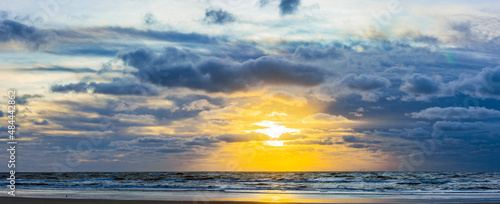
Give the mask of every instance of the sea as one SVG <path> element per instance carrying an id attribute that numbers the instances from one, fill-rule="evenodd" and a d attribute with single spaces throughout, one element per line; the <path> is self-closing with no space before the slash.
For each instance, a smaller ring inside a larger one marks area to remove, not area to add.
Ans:
<path id="1" fill-rule="evenodd" d="M 105 198 L 110 199 L 135 199 L 186 200 L 193 199 L 197 201 L 212 200 L 232 200 L 236 199 L 252 201 L 281 201 L 347 199 L 425 199 L 449 201 L 486 202 L 500 201 L 500 172 L 90 172 L 44 173 L 16 173 L 16 195 L 31 197 Z M 2 183 L 3 192 L 6 197 L 8 181 Z M 0 175 L 7 179 L 8 174 L 4 173 Z"/>

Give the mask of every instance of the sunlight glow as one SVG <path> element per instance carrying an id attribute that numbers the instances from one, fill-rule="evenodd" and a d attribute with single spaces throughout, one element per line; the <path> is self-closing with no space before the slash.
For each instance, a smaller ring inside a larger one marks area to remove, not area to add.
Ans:
<path id="1" fill-rule="evenodd" d="M 284 133 L 297 133 L 301 130 L 297 129 L 288 128 L 286 127 L 281 125 L 277 125 L 279 124 L 278 122 L 268 121 L 263 121 L 261 122 L 252 124 L 255 125 L 265 127 L 269 127 L 265 129 L 260 129 L 254 130 L 252 131 L 268 135 L 269 136 L 272 138 L 277 138 Z"/>
<path id="2" fill-rule="evenodd" d="M 284 146 L 283 141 L 278 141 L 272 140 L 274 141 L 266 141 L 265 144 L 269 146 Z"/>
<path id="3" fill-rule="evenodd" d="M 273 112 L 266 115 L 269 117 L 282 116 L 288 116 L 286 115 L 288 114 L 284 113 Z"/>

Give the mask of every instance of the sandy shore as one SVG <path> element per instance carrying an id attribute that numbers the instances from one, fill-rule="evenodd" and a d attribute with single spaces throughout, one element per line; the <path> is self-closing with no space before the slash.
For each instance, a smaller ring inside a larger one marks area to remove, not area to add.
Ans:
<path id="1" fill-rule="evenodd" d="M 202 201 L 198 202 L 190 201 L 163 201 L 141 200 L 117 200 L 95 199 L 74 199 L 52 198 L 36 198 L 14 197 L 0 197 L 0 203 L 17 204 L 89 204 L 87 203 L 96 204 L 196 204 L 194 203 L 201 204 L 274 204 L 278 203 L 283 204 L 303 204 L 308 202 L 271 202 L 262 201 L 264 202 L 241 201 Z M 335 201 L 321 202 L 322 203 L 464 203 L 459 201 L 448 201 L 444 202 L 425 200 L 405 200 L 361 199 L 340 199 Z M 483 202 L 475 204 L 488 203 L 500 203 L 498 202 Z"/>

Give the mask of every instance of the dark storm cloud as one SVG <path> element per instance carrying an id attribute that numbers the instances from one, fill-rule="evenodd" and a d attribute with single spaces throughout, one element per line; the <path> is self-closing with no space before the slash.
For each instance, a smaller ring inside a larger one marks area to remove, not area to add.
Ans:
<path id="1" fill-rule="evenodd" d="M 108 83 L 101 83 L 91 82 L 88 86 L 93 88 L 93 93 L 97 93 L 115 95 L 135 95 L 154 96 L 159 95 L 159 90 L 155 86 L 148 84 L 143 83 L 139 84 L 134 82 L 133 80 L 129 80 L 118 78 L 114 78 L 112 82 Z"/>
<path id="2" fill-rule="evenodd" d="M 371 144 L 375 144 L 382 143 L 379 141 L 373 141 L 364 139 L 360 139 L 359 137 L 351 135 L 346 135 L 342 136 L 342 138 L 345 143 L 358 143 Z"/>
<path id="3" fill-rule="evenodd" d="M 205 137 L 196 137 L 192 138 L 192 140 L 185 142 L 184 141 L 184 145 L 191 146 L 195 145 L 198 146 L 216 146 L 214 145 L 221 142 L 221 141 L 212 136 L 208 137 L 209 136 Z"/>
<path id="4" fill-rule="evenodd" d="M 468 75 L 464 75 L 459 79 L 455 81 L 449 83 L 449 87 L 454 90 L 474 97 L 483 98 L 491 98 L 500 99 L 500 66 L 493 68 L 485 68 L 480 72 L 474 76 Z"/>
<path id="5" fill-rule="evenodd" d="M 359 91 L 370 91 L 388 87 L 391 84 L 389 80 L 385 78 L 379 76 L 373 75 L 368 75 L 362 74 L 358 76 L 354 74 L 349 74 L 345 76 L 344 76 L 340 82 L 342 84 L 346 85 L 348 88 Z"/>
<path id="6" fill-rule="evenodd" d="M 416 128 L 415 128 L 408 131 L 408 136 L 411 137 L 426 137 L 430 136 L 431 133 L 428 131 L 420 127 Z"/>
<path id="7" fill-rule="evenodd" d="M 44 97 L 42 95 L 38 95 L 38 94 L 33 95 L 25 94 L 27 95 L 23 95 L 16 97 L 16 103 L 20 105 L 27 105 L 30 101 L 32 99 Z"/>
<path id="8" fill-rule="evenodd" d="M 180 153 L 189 151 L 187 149 L 179 148 L 160 148 L 162 149 L 157 149 L 156 152 L 163 153 Z"/>
<path id="9" fill-rule="evenodd" d="M 64 93 L 73 92 L 80 93 L 87 92 L 88 88 L 89 88 L 87 83 L 85 82 L 81 82 L 77 83 L 72 83 L 65 85 L 52 85 L 50 89 L 52 93 L 53 92 L 57 92 Z"/>
<path id="10" fill-rule="evenodd" d="M 54 92 L 69 93 L 67 92 L 84 93 L 88 91 L 88 90 L 92 90 L 92 93 L 106 94 L 115 95 L 134 95 L 155 96 L 159 94 L 159 90 L 154 86 L 149 84 L 141 83 L 141 84 L 134 82 L 134 79 L 129 80 L 121 78 L 114 78 L 111 82 L 107 83 L 106 82 L 100 83 L 93 82 L 87 83 L 86 82 L 72 83 L 64 85 L 55 85 L 51 86 L 51 91 Z"/>
<path id="11" fill-rule="evenodd" d="M 172 136 L 159 136 L 155 137 L 140 137 L 132 140 L 126 141 L 112 141 L 109 146 L 120 149 L 129 150 L 137 149 L 137 147 L 141 147 L 144 150 L 152 150 L 157 152 L 166 153 L 179 153 L 188 151 L 190 150 L 186 146 L 182 145 L 184 141 L 185 143 L 190 138 L 183 138 Z"/>
<path id="12" fill-rule="evenodd" d="M 355 143 L 357 144 L 351 144 L 345 145 L 348 147 L 360 149 L 361 148 L 366 148 L 371 147 L 370 145 Z"/>
<path id="13" fill-rule="evenodd" d="M 124 141 L 112 141 L 110 146 L 114 148 L 128 150 L 132 150 L 137 149 L 138 146 L 145 150 L 152 150 L 156 152 L 165 153 L 171 153 L 194 152 L 202 146 L 205 147 L 219 147 L 216 145 L 222 141 L 212 136 L 203 136 L 191 137 L 181 136 L 169 135 L 167 136 L 145 137 L 140 137 L 132 140 Z"/>
<path id="14" fill-rule="evenodd" d="M 153 116 L 159 120 L 165 120 L 170 121 L 181 120 L 183 119 L 196 117 L 202 111 L 200 110 L 190 110 L 182 109 L 176 110 L 164 108 L 150 108 L 142 106 L 138 108 L 131 111 L 131 114 L 138 115 L 144 115 L 144 114 Z"/>
<path id="15" fill-rule="evenodd" d="M 97 71 L 89 68 L 72 68 L 56 66 L 52 66 L 54 67 L 44 67 L 26 68 L 17 69 L 15 70 L 28 71 L 37 71 L 56 72 L 62 72 L 81 73 L 94 73 Z"/>
<path id="16" fill-rule="evenodd" d="M 101 130 L 107 127 L 106 124 L 111 124 L 113 129 L 117 131 L 123 131 L 131 127 L 138 127 L 156 125 L 168 125 L 175 121 L 196 117 L 202 111 L 198 110 L 191 111 L 182 109 L 160 108 L 154 108 L 141 105 L 144 101 L 141 100 L 135 101 L 135 97 L 131 98 L 125 97 L 118 100 L 109 100 L 104 102 L 96 103 L 65 101 L 59 101 L 55 103 L 57 106 L 64 107 L 63 112 L 58 112 L 58 114 L 52 114 L 47 111 L 40 111 L 39 114 L 44 115 L 45 118 L 53 124 L 59 125 L 58 129 L 77 131 L 92 131 Z M 142 136 L 142 132 L 132 132 L 128 136 Z M 89 117 L 88 114 L 92 114 L 99 115 L 99 117 Z M 71 111 L 72 115 L 64 114 Z"/>
<path id="17" fill-rule="evenodd" d="M 463 131 L 461 132 L 468 131 L 479 130 L 483 131 L 487 131 L 496 129 L 495 125 L 493 124 L 482 122 L 465 122 L 445 121 L 436 121 L 438 122 L 434 123 L 433 128 L 435 131 L 433 134 L 437 134 L 436 131 L 452 131 L 458 132 Z"/>
<path id="18" fill-rule="evenodd" d="M 496 118 L 500 118 L 500 111 L 486 108 L 482 107 L 467 107 L 469 108 L 461 107 L 448 107 L 444 108 L 436 107 L 431 107 L 433 108 L 428 108 L 418 112 L 411 113 L 411 117 L 414 118 L 437 119 L 481 119 Z"/>
<path id="19" fill-rule="evenodd" d="M 300 0 L 281 0 L 279 6 L 280 11 L 281 15 L 287 15 L 294 14 L 298 8 L 300 6 L 301 2 Z"/>
<path id="20" fill-rule="evenodd" d="M 432 78 L 422 74 L 414 74 L 407 78 L 401 87 L 400 90 L 410 94 L 414 94 L 438 97 L 447 97 L 462 94 L 468 95 L 472 97 L 483 99 L 491 98 L 496 99 L 500 99 L 500 67 L 492 68 L 484 68 L 479 72 L 475 74 L 461 74 L 458 78 L 445 83 L 435 78 Z"/>
<path id="21" fill-rule="evenodd" d="M 26 45 L 29 49 L 33 50 L 37 50 L 41 47 L 53 41 L 56 36 L 55 33 L 48 31 L 35 28 L 36 27 L 26 25 L 16 21 L 10 20 L 2 20 L 0 23 L 0 42 L 12 42 L 10 41 L 20 42 Z"/>
<path id="22" fill-rule="evenodd" d="M 412 75 L 408 78 L 405 81 L 404 85 L 402 85 L 400 89 L 408 93 L 413 94 L 433 94 L 437 93 L 440 89 L 440 87 L 441 83 L 437 80 L 433 78 L 428 77 L 424 75 L 420 74 L 417 73 Z"/>
<path id="23" fill-rule="evenodd" d="M 357 95 L 361 96 L 363 101 L 367 101 L 374 102 L 378 101 L 381 95 L 385 93 L 381 91 L 381 89 L 389 87 L 391 84 L 390 80 L 380 76 L 372 74 L 362 74 L 358 75 L 354 74 L 348 74 L 340 79 L 327 82 L 314 91 L 317 93 L 320 98 L 337 98 L 349 95 Z"/>
<path id="24" fill-rule="evenodd" d="M 205 12 L 205 19 L 204 17 L 205 22 L 212 24 L 218 24 L 220 25 L 230 23 L 235 21 L 235 17 L 230 13 L 224 10 L 220 9 L 207 9 Z"/>
<path id="25" fill-rule="evenodd" d="M 252 86 L 262 83 L 267 84 L 292 84 L 306 86 L 312 86 L 317 85 L 323 82 L 326 76 L 332 74 L 322 69 L 312 66 L 293 63 L 285 59 L 265 56 L 254 60 L 248 60 L 242 63 L 234 62 L 217 58 L 203 58 L 186 50 L 181 50 L 174 48 L 165 48 L 162 53 L 157 54 L 148 49 L 139 49 L 131 52 L 118 54 L 118 57 L 122 59 L 126 65 L 132 66 L 138 70 L 136 76 L 141 79 L 156 84 L 168 87 L 182 87 L 200 90 L 204 90 L 208 92 L 231 92 L 248 89 Z"/>

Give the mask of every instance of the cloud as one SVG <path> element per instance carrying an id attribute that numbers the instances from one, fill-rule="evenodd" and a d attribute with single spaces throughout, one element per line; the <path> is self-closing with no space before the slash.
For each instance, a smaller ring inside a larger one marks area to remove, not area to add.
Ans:
<path id="1" fill-rule="evenodd" d="M 212 104 L 205 99 L 200 99 L 202 100 L 197 100 L 190 103 L 189 105 L 185 104 L 182 109 L 183 110 L 191 111 L 196 110 L 207 110 L 219 108 L 218 106 Z"/>
<path id="2" fill-rule="evenodd" d="M 4 115 L 3 111 L 0 110 L 0 117 L 3 117 Z"/>
<path id="3" fill-rule="evenodd" d="M 151 13 L 146 13 L 143 18 L 143 23 L 146 25 L 153 25 L 157 23 L 158 21 L 156 17 Z"/>
<path id="4" fill-rule="evenodd" d="M 218 24 L 220 25 L 230 23 L 235 21 L 235 17 L 230 13 L 221 9 L 207 9 L 205 12 L 205 19 L 204 17 L 205 22 L 209 23 L 210 24 Z"/>
<path id="5" fill-rule="evenodd" d="M 193 145 L 202 146 L 213 146 L 221 141 L 215 138 L 216 137 L 210 136 L 211 137 L 205 136 L 207 137 L 195 137 L 190 141 L 184 143 L 184 145 L 193 146 Z"/>
<path id="6" fill-rule="evenodd" d="M 27 105 L 31 99 L 40 98 L 44 97 L 41 95 L 36 94 L 34 95 L 24 94 L 26 95 L 23 95 L 16 97 L 16 103 L 20 105 Z"/>
<path id="7" fill-rule="evenodd" d="M 297 140 L 286 142 L 284 142 L 284 145 L 333 145 L 333 141 L 332 143 L 331 138 L 326 138 L 328 139 L 310 140 Z"/>
<path id="8" fill-rule="evenodd" d="M 279 136 L 279 140 L 292 140 L 303 139 L 308 138 L 308 136 L 300 134 L 284 133 Z"/>
<path id="9" fill-rule="evenodd" d="M 357 144 L 348 144 L 347 147 L 355 148 L 359 149 L 360 148 L 367 148 L 372 146 L 368 145 L 356 143 Z"/>
<path id="10" fill-rule="evenodd" d="M 141 147 L 145 150 L 154 150 L 155 152 L 166 153 L 178 153 L 194 151 L 200 146 L 211 147 L 217 147 L 217 143 L 219 143 L 222 141 L 216 139 L 212 136 L 203 136 L 191 137 L 177 136 L 173 135 L 173 136 L 140 137 L 132 140 L 126 141 L 115 141 L 111 142 L 110 146 L 128 150 L 137 149 L 137 145 Z"/>
<path id="11" fill-rule="evenodd" d="M 417 74 L 412 74 L 411 76 L 406 79 L 404 85 L 402 85 L 400 89 L 405 92 L 411 94 L 434 94 L 439 92 L 441 83 L 436 79 L 435 78 L 431 78 L 421 74 L 415 73 Z"/>
<path id="12" fill-rule="evenodd" d="M 346 85 L 348 88 L 359 91 L 371 91 L 379 89 L 388 87 L 391 84 L 389 80 L 385 78 L 379 76 L 373 75 L 367 75 L 363 74 L 359 75 L 349 74 L 345 76 L 344 76 L 340 82 L 342 84 Z"/>
<path id="13" fill-rule="evenodd" d="M 88 68 L 72 68 L 56 66 L 52 66 L 54 67 L 44 67 L 26 68 L 17 69 L 15 70 L 28 71 L 37 71 L 56 72 L 62 72 L 81 73 L 95 73 L 98 71 Z"/>
<path id="14" fill-rule="evenodd" d="M 454 90 L 474 97 L 483 98 L 491 98 L 500 99 L 500 66 L 493 68 L 485 68 L 475 76 L 467 75 L 462 75 L 461 78 L 448 84 L 449 87 Z"/>
<path id="15" fill-rule="evenodd" d="M 332 115 L 324 113 L 317 113 L 315 114 L 306 116 L 302 121 L 304 123 L 310 123 L 314 124 L 319 123 L 328 123 L 347 122 L 353 122 L 340 115 Z"/>
<path id="16" fill-rule="evenodd" d="M 57 46 L 52 46 L 50 50 L 44 51 L 51 54 L 60 55 L 78 56 L 80 57 L 85 56 L 112 57 L 116 55 L 120 50 L 131 49 L 135 48 L 137 45 L 129 45 L 124 39 L 121 43 L 110 42 L 106 42 L 98 41 L 96 42 L 92 40 L 84 40 L 84 42 L 78 42 L 75 36 L 75 42 L 61 46 L 61 44 L 55 45 Z"/>
<path id="17" fill-rule="evenodd" d="M 381 143 L 380 141 L 376 141 L 366 140 L 361 139 L 358 137 L 351 135 L 344 135 L 343 137 L 342 135 L 343 142 L 348 143 L 359 143 L 372 144 L 376 144 Z"/>
<path id="18" fill-rule="evenodd" d="M 450 19 L 448 23 L 450 36 L 448 40 L 458 45 L 470 48 L 472 47 L 478 50 L 498 51 L 500 47 L 500 42 L 499 40 L 500 34 L 497 29 L 500 21 L 497 17 L 491 17 L 472 15 L 461 15 L 461 17 L 453 19 Z"/>
<path id="19" fill-rule="evenodd" d="M 436 121 L 432 127 L 433 131 L 431 135 L 435 138 L 458 138 L 469 141 L 478 145 L 497 144 L 499 137 L 500 133 L 498 130 L 498 122 L 487 122 L 483 121 L 471 122 L 440 121 Z"/>
<path id="20" fill-rule="evenodd" d="M 337 59 L 343 56 L 343 50 L 341 50 L 335 47 L 323 48 L 307 46 L 300 46 L 296 48 L 294 54 L 293 52 L 293 57 L 297 59 L 311 61 L 311 60 L 330 59 Z"/>
<path id="21" fill-rule="evenodd" d="M 282 16 L 287 15 L 294 14 L 298 8 L 300 6 L 301 2 L 300 0 L 281 0 L 279 6 L 280 12 Z"/>
<path id="22" fill-rule="evenodd" d="M 230 143 L 239 142 L 261 141 L 266 141 L 270 139 L 271 138 L 267 135 L 259 133 L 249 133 L 247 134 L 229 134 L 217 136 L 215 137 L 216 139 Z"/>
<path id="23" fill-rule="evenodd" d="M 319 98 L 323 100 L 334 100 L 334 98 L 346 95 L 357 94 L 361 95 L 363 101 L 375 102 L 379 99 L 380 92 L 378 92 L 380 89 L 389 87 L 392 83 L 387 79 L 380 76 L 369 74 L 362 74 L 358 75 L 354 74 L 348 74 L 341 78 L 340 80 L 325 84 L 312 91 Z"/>
<path id="24" fill-rule="evenodd" d="M 446 97 L 458 94 L 463 94 L 478 98 L 484 99 L 489 98 L 500 99 L 500 66 L 493 68 L 485 67 L 480 72 L 475 75 L 465 74 L 460 75 L 458 79 L 443 83 L 439 79 L 430 77 L 420 74 L 414 74 L 407 78 L 404 83 L 399 89 L 409 94 L 414 95 L 441 97 Z"/>
<path id="25" fill-rule="evenodd" d="M 114 78 L 112 82 L 106 83 L 100 83 L 92 82 L 87 85 L 93 89 L 93 93 L 109 94 L 114 95 L 133 95 L 154 96 L 159 95 L 159 90 L 155 86 L 145 83 L 137 83 L 132 80 L 130 80 L 119 78 Z"/>
<path id="26" fill-rule="evenodd" d="M 481 119 L 496 118 L 500 118 L 500 111 L 491 109 L 487 109 L 483 107 L 467 107 L 469 108 L 461 107 L 448 107 L 444 108 L 436 107 L 431 107 L 433 108 L 428 108 L 418 112 L 411 113 L 411 117 L 414 118 L 437 119 Z"/>
<path id="27" fill-rule="evenodd" d="M 212 97 L 205 95 L 191 94 L 187 94 L 189 95 L 179 95 L 181 96 L 170 95 L 165 98 L 166 99 L 174 102 L 176 106 L 181 107 L 191 106 L 191 104 L 195 101 L 199 101 L 206 100 L 207 102 L 216 106 L 223 106 L 224 104 L 224 98 L 218 97 Z"/>
<path id="28" fill-rule="evenodd" d="M 260 6 L 258 7 L 263 7 L 269 4 L 271 0 L 259 0 L 258 5 Z"/>
<path id="29" fill-rule="evenodd" d="M 415 128 L 408 131 L 408 136 L 413 137 L 425 137 L 430 136 L 431 133 L 428 131 L 420 127 L 416 128 Z"/>
<path id="30" fill-rule="evenodd" d="M 187 149 L 179 148 L 174 148 L 176 147 L 172 148 L 171 147 L 167 148 L 162 148 L 155 150 L 156 152 L 163 153 L 180 153 L 188 151 Z"/>
<path id="31" fill-rule="evenodd" d="M 88 84 L 85 82 L 80 82 L 78 83 L 72 83 L 65 85 L 52 85 L 50 89 L 52 93 L 53 92 L 57 92 L 64 93 L 73 92 L 80 93 L 87 92 L 88 88 Z"/>
<path id="32" fill-rule="evenodd" d="M 103 27 L 97 27 L 85 28 L 66 30 L 65 29 L 53 30 L 53 32 L 57 34 L 57 36 L 71 40 L 76 40 L 80 41 L 83 39 L 93 39 L 102 41 L 103 39 L 108 38 L 116 39 L 117 37 L 130 36 L 128 37 L 149 39 L 162 41 L 173 42 L 180 42 L 206 44 L 213 43 L 217 43 L 221 38 L 214 37 L 210 37 L 209 35 L 192 32 L 193 33 L 185 33 L 174 31 L 164 31 L 148 29 L 144 30 L 133 28 L 114 26 L 105 26 Z"/>
<path id="33" fill-rule="evenodd" d="M 52 32 L 38 29 L 34 27 L 23 24 L 16 21 L 8 20 L 2 20 L 0 23 L 0 42 L 9 42 L 14 41 L 23 43 L 28 49 L 33 50 L 37 50 L 41 47 L 48 44 L 56 38 L 56 34 Z"/>
<path id="34" fill-rule="evenodd" d="M 486 130 L 489 125 L 487 123 L 481 122 L 464 122 L 444 121 L 438 121 L 434 123 L 433 128 L 436 131 L 466 131 L 483 129 L 484 127 Z M 432 133 L 435 134 L 437 133 Z"/>
<path id="35" fill-rule="evenodd" d="M 44 125 L 48 125 L 49 123 L 50 122 L 44 119 L 37 119 L 39 120 L 34 120 L 33 123 L 35 125 L 41 126 Z"/>
<path id="36" fill-rule="evenodd" d="M 386 73 L 391 73 L 396 74 L 402 76 L 407 76 L 412 73 L 413 73 L 414 69 L 414 67 L 406 67 L 398 66 L 395 66 L 388 68 L 383 71 Z"/>
<path id="37" fill-rule="evenodd" d="M 281 91 L 276 91 L 269 94 L 263 96 L 264 99 L 280 102 L 287 105 L 296 106 L 301 107 L 307 105 L 308 102 L 306 98 L 304 97 L 298 96 L 287 92 Z"/>
<path id="38" fill-rule="evenodd" d="M 118 54 L 118 57 L 123 60 L 125 64 L 133 67 L 137 69 L 136 75 L 139 79 L 148 81 L 152 83 L 168 87 L 182 87 L 210 92 L 231 92 L 245 90 L 260 84 L 292 84 L 306 86 L 313 86 L 322 83 L 329 73 L 322 69 L 307 65 L 293 63 L 285 59 L 272 57 L 263 57 L 253 60 L 248 60 L 242 63 L 234 62 L 217 58 L 204 58 L 187 50 L 181 50 L 171 47 L 167 47 L 159 55 L 148 49 L 140 49 L 130 52 Z"/>
<path id="39" fill-rule="evenodd" d="M 134 79 L 130 80 L 123 78 L 114 78 L 111 82 L 107 83 L 106 82 L 102 83 L 90 82 L 91 83 L 82 82 L 76 83 L 72 83 L 65 85 L 51 85 L 51 91 L 54 92 L 66 93 L 70 92 L 81 93 L 85 93 L 89 91 L 87 90 L 92 90 L 92 93 L 106 94 L 115 95 L 132 95 L 155 96 L 160 94 L 158 88 L 150 84 L 142 83 L 136 83 Z"/>

